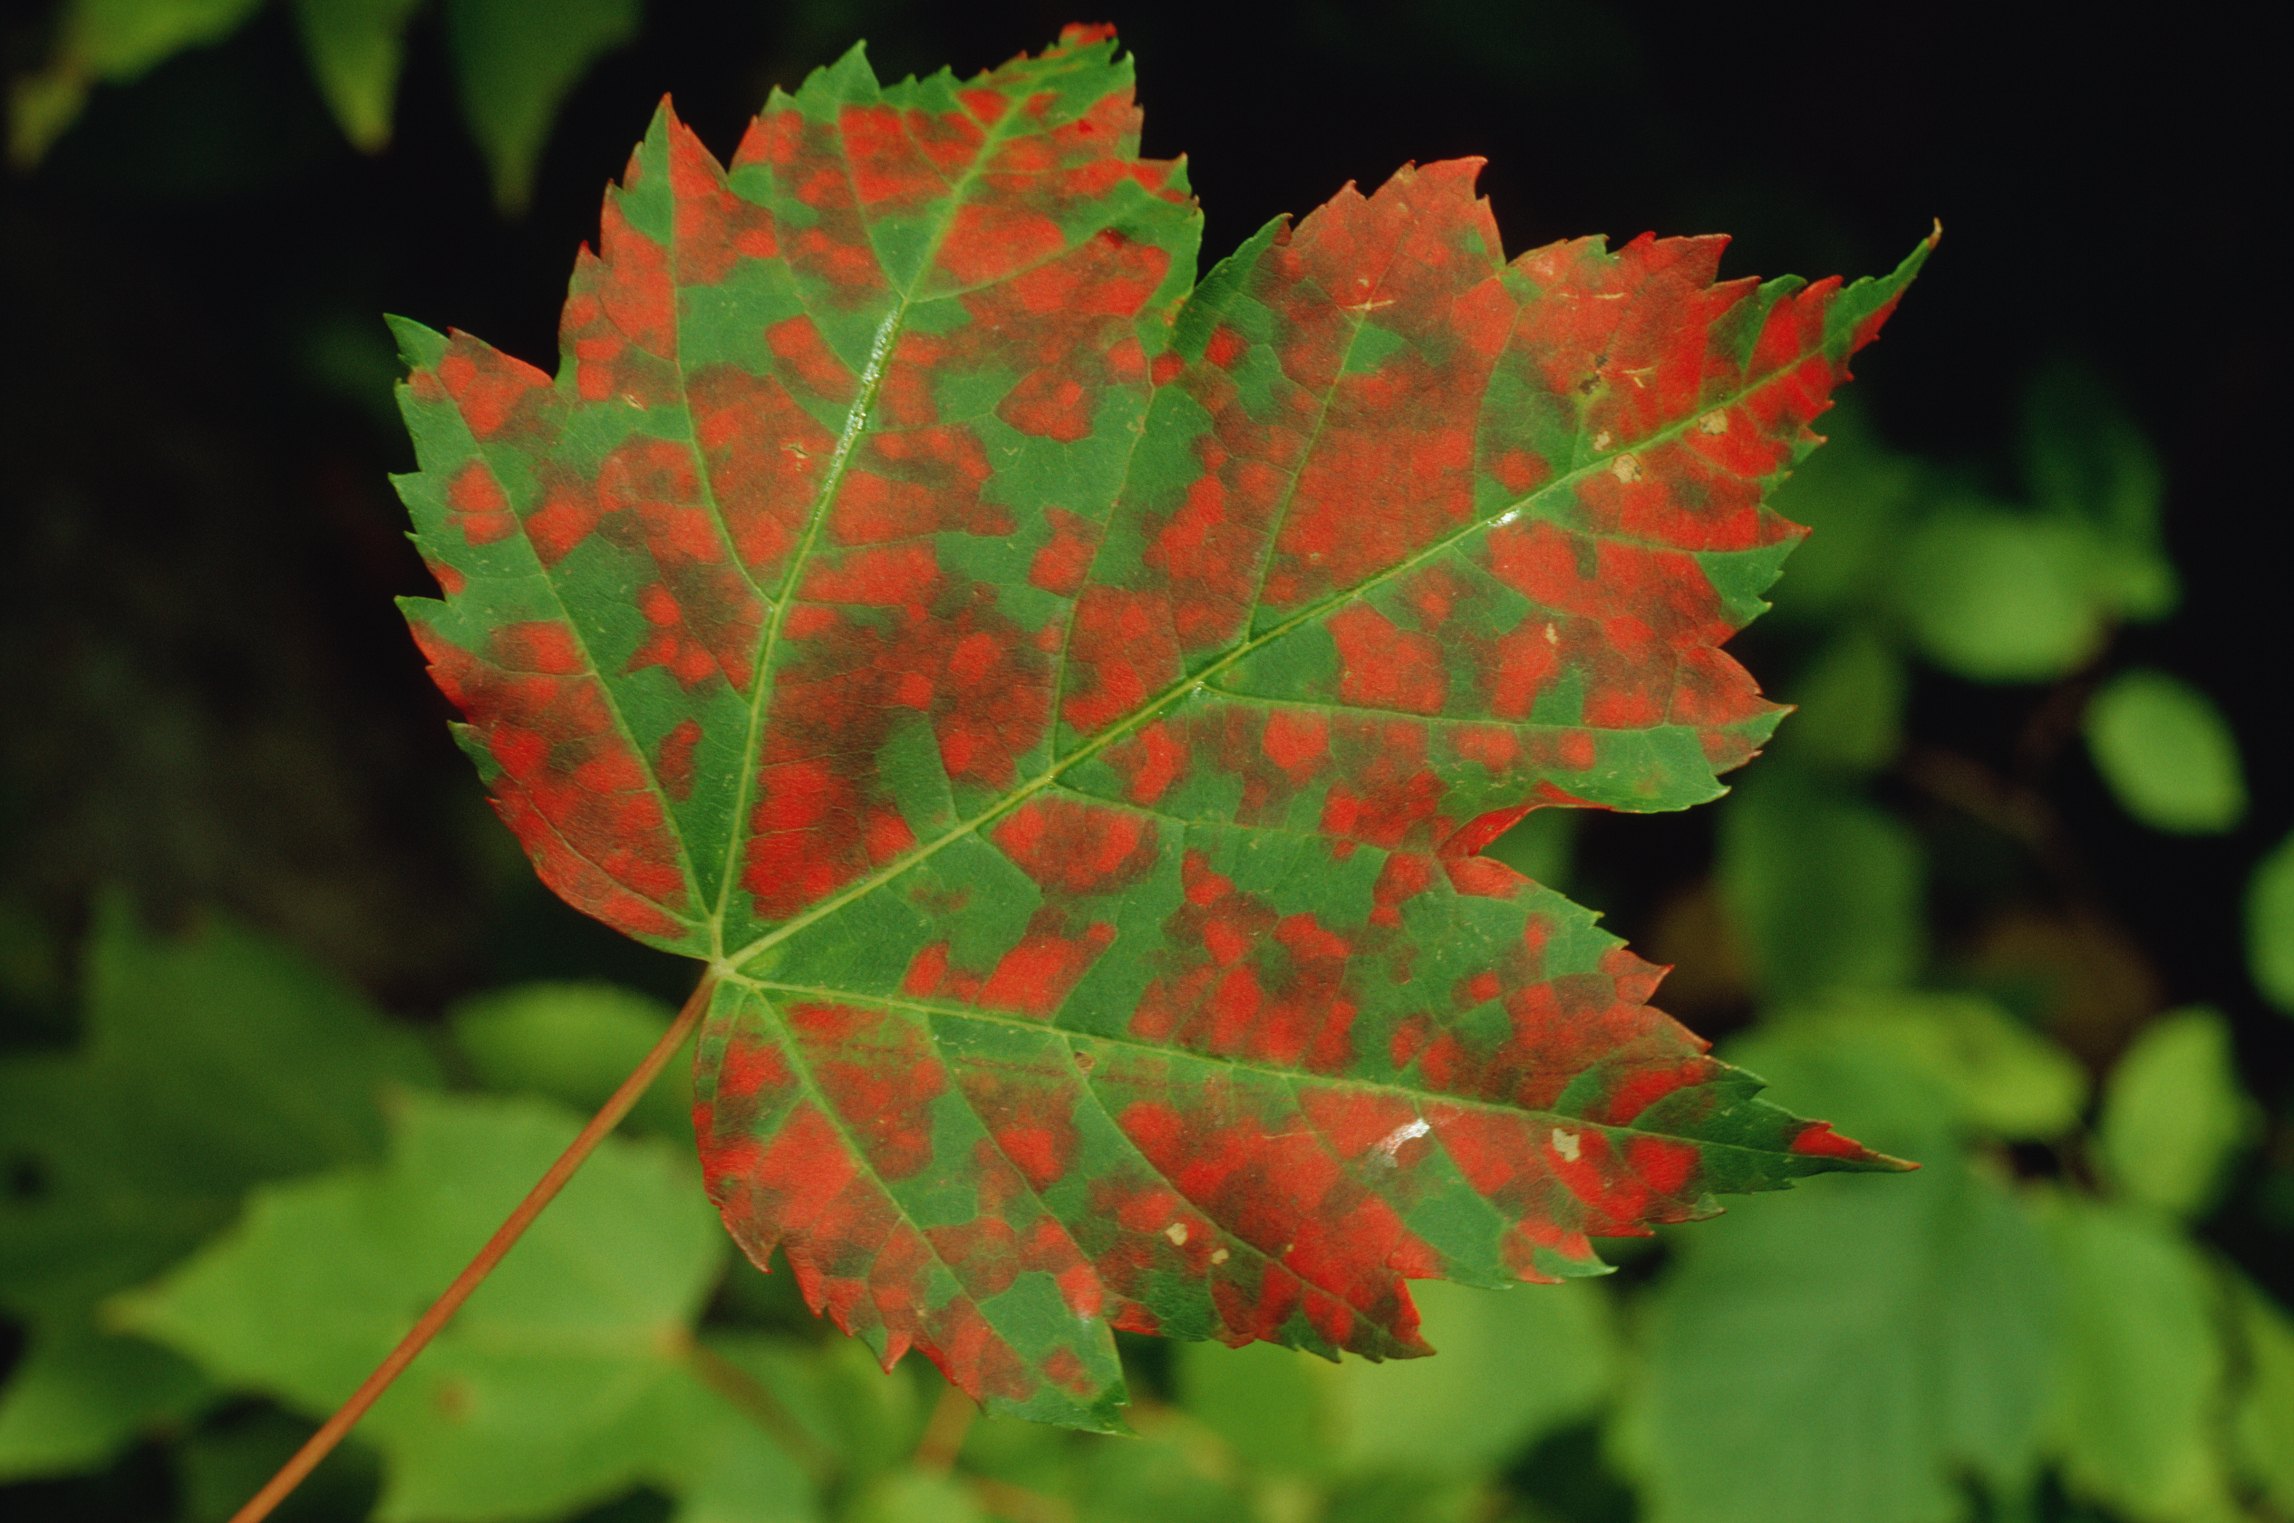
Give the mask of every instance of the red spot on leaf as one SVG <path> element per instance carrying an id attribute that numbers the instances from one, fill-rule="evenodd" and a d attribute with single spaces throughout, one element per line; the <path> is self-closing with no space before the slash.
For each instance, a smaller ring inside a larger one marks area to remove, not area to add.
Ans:
<path id="1" fill-rule="evenodd" d="M 989 831 L 992 841 L 1047 892 L 1064 895 L 1104 893 L 1133 884 L 1152 868 L 1159 848 L 1154 821 L 1133 811 L 1079 801 L 1039 798 L 1022 805 Z"/>
<path id="2" fill-rule="evenodd" d="M 453 333 L 435 372 L 439 383 L 456 406 L 474 437 L 484 441 L 506 432 L 514 416 L 532 412 L 537 397 L 550 391 L 549 377 L 537 368 L 508 357 L 468 335 Z"/>
<path id="3" fill-rule="evenodd" d="M 468 543 L 480 546 L 506 539 L 517 532 L 518 523 L 497 479 L 483 461 L 473 460 L 454 476 L 447 490 L 448 513 Z"/>
<path id="4" fill-rule="evenodd" d="M 1349 704 L 1429 715 L 1441 712 L 1448 687 L 1439 644 L 1426 634 L 1401 629 L 1368 604 L 1354 603 L 1326 621 L 1339 650 L 1341 698 Z"/>

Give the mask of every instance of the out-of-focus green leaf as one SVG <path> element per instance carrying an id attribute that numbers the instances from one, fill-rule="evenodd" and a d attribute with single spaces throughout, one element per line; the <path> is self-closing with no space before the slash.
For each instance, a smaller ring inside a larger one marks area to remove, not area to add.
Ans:
<path id="1" fill-rule="evenodd" d="M 518 210 L 526 203 L 552 123 L 565 98 L 598 59 L 634 36 L 641 19 L 641 0 L 558 0 L 541 13 L 524 0 L 446 0 L 447 36 L 465 116 L 491 169 L 497 202 L 507 210 Z"/>
<path id="2" fill-rule="evenodd" d="M 1863 1061 L 1921 1075 L 1938 1085 L 1958 1120 L 1981 1135 L 2008 1141 L 2045 1140 L 2064 1136 L 2078 1127 L 2089 1092 L 2086 1072 L 2077 1059 L 1988 1000 L 1968 995 L 1884 990 L 1846 992 L 1802 1010 L 1786 1012 L 1794 1040 L 1816 1043 Z"/>
<path id="3" fill-rule="evenodd" d="M 2218 833 L 2234 828 L 2244 816 L 2247 798 L 2237 742 L 2218 709 L 2204 693 L 2163 672 L 2141 669 L 2119 674 L 2094 695 L 2085 714 L 2085 733 L 2092 761 L 2126 812 L 2155 829 L 2179 833 Z"/>
<path id="4" fill-rule="evenodd" d="M 887 1375 L 863 1346 L 842 1340 L 800 1341 L 744 1331 L 709 1329 L 702 1334 L 696 1364 L 708 1384 L 752 1415 L 751 1423 L 733 1436 L 746 1461 L 731 1456 L 713 1481 L 699 1464 L 692 1466 L 699 1480 L 685 1490 L 684 1505 L 690 1511 L 735 1479 L 739 1463 L 753 1464 L 759 1452 L 777 1468 L 785 1446 L 801 1460 L 835 1467 L 846 1478 L 863 1478 L 908 1463 L 926 1425 L 916 1379 Z M 759 1427 L 783 1437 L 784 1443 L 758 1445 Z M 718 1442 L 718 1426 L 711 1423 L 701 1437 Z M 777 1410 L 759 1419 L 754 1410 L 766 1403 Z M 735 1384 L 728 1387 L 724 1372 L 730 1369 Z"/>
<path id="5" fill-rule="evenodd" d="M 225 1523 L 280 1467 L 310 1435 L 310 1423 L 272 1407 L 264 1406 L 207 1421 L 174 1446 L 170 1457 L 180 1499 L 179 1523 Z M 379 1466 L 375 1455 L 354 1430 L 349 1440 L 299 1486 L 272 1515 L 277 1523 L 336 1523 L 369 1517 L 379 1486 Z"/>
<path id="6" fill-rule="evenodd" d="M 1779 734 L 1784 754 L 1814 765 L 1867 772 L 1885 765 L 1899 751 L 1906 682 L 1903 660 L 1883 641 L 1869 632 L 1855 631 L 1836 638 L 1821 651 L 1786 694 L 1798 707 Z"/>
<path id="7" fill-rule="evenodd" d="M 323 97 L 349 140 L 364 151 L 376 151 L 387 143 L 391 132 L 395 91 L 403 60 L 403 33 L 422 0 L 293 0 L 303 45 Z"/>
<path id="8" fill-rule="evenodd" d="M 2088 521 L 2099 528 L 2106 551 L 2101 567 L 2104 597 L 2126 618 L 2151 619 L 2169 613 L 2178 599 L 2177 580 L 2160 531 L 2164 476 L 2155 450 L 2125 410 L 2085 369 L 2057 364 L 2036 375 L 2026 394 L 2023 439 L 2025 474 L 2037 506 L 2046 514 Z"/>
<path id="9" fill-rule="evenodd" d="M 2020 1495 L 2034 1472 L 2056 1342 L 2057 1292 L 2043 1236 L 2023 1204 L 1953 1142 L 1948 1089 L 1931 1077 L 1814 1026 L 1791 1025 L 1738 1047 L 1731 1058 L 1816 1099 L 1847 1125 L 1921 1161 L 1922 1172 L 1859 1191 L 1813 1182 L 1788 1202 L 1750 1202 L 1679 1240 L 1681 1258 L 1647 1304 L 1642 1380 L 1633 1390 L 1622 1457 L 1643 1475 L 1649 1523 L 1942 1523 L 1967 1516 L 1960 1477 L 1972 1473 L 1999 1494 Z"/>
<path id="10" fill-rule="evenodd" d="M 196 1369 L 166 1350 L 140 1339 L 112 1336 L 84 1324 L 60 1321 L 35 1331 L 30 1345 L 0 1390 L 0 1482 L 93 1469 L 153 1427 L 178 1425 L 212 1400 L 212 1390 Z"/>
<path id="11" fill-rule="evenodd" d="M 2097 1135 L 2098 1153 L 2114 1186 L 2130 1199 L 2183 1217 L 2202 1216 L 2218 1196 L 2227 1165 L 2258 1131 L 2261 1113 L 2239 1083 L 2229 1025 L 2217 1010 L 2197 1008 L 2166 1015 L 2145 1028 L 2108 1077 Z"/>
<path id="12" fill-rule="evenodd" d="M 1565 808 L 1537 808 L 1485 849 L 1485 853 L 1542 885 L 1567 891 L 1574 859 L 1577 830 L 1584 816 L 1582 811 Z"/>
<path id="13" fill-rule="evenodd" d="M 460 1519 L 546 1518 L 645 1481 L 676 1494 L 725 1457 L 710 1429 L 738 1422 L 740 1415 L 698 1377 L 687 1351 L 692 1321 L 724 1264 L 723 1240 L 693 1181 L 691 1159 L 657 1142 L 608 1140 L 440 1337 L 377 1405 L 361 1429 L 387 1460 L 380 1518 L 446 1523 Z M 576 1115 L 537 1101 L 411 1097 L 398 1121 L 388 1164 L 258 1191 L 243 1222 L 155 1286 L 118 1303 L 128 1324 L 192 1357 L 219 1381 L 265 1393 L 309 1413 L 327 1412 L 394 1343 L 418 1309 L 442 1288 L 579 1128 Z M 796 1462 L 781 1455 L 775 1511 L 758 1517 L 805 1517 L 811 1504 Z"/>
<path id="14" fill-rule="evenodd" d="M 1082 1454 L 1069 1493 L 1077 1523 L 1250 1523 L 1265 1518 L 1265 1511 L 1246 1496 L 1230 1450 L 1203 1426 L 1178 1413 L 1138 1413 L 1135 1418 L 1140 1435 L 1138 1440 L 1091 1442 Z"/>
<path id="15" fill-rule="evenodd" d="M 28 1186 L 0 1194 L 0 1303 L 30 1317 L 83 1314 L 95 1301 L 170 1264 L 235 1215 L 245 1189 L 259 1182 L 380 1156 L 384 1139 L 379 1100 L 394 1087 L 435 1083 L 435 1066 L 410 1032 L 391 1026 L 355 992 L 290 949 L 222 922 L 180 938 L 153 937 L 116 902 L 101 910 L 86 953 L 84 1038 L 75 1054 L 21 1057 L 0 1064 L 0 1160 Z"/>
<path id="16" fill-rule="evenodd" d="M 989 1514 L 968 1486 L 951 1475 L 909 1468 L 879 1477 L 854 1498 L 842 1514 L 843 1523 L 988 1523 Z"/>
<path id="17" fill-rule="evenodd" d="M 1813 530 L 1795 550 L 1773 594 L 1776 620 L 1850 622 L 1870 612 L 1876 591 L 1890 582 L 1904 536 L 1929 487 L 1925 468 L 1913 457 L 1888 450 L 1868 424 L 1853 399 L 1838 404 L 1821 422 L 1829 443 L 1799 464 L 1771 500 L 1779 513 Z"/>
<path id="18" fill-rule="evenodd" d="M 1923 866 L 1917 840 L 1892 816 L 1791 773 L 1774 769 L 1741 788 L 1720 821 L 1718 874 L 1721 894 L 1758 988 L 1775 998 L 1801 998 L 1841 986 L 1885 986 L 1906 980 L 1923 955 Z"/>
<path id="19" fill-rule="evenodd" d="M 1342 1473 L 1393 1470 L 1425 1477 L 1480 1473 L 1490 1469 L 1548 1432 L 1592 1414 L 1616 1378 L 1616 1338 L 1605 1296 L 1593 1285 L 1533 1286 L 1493 1292 L 1431 1281 L 1412 1286 L 1437 1358 L 1332 1364 L 1263 1343 L 1232 1350 L 1208 1343 L 1183 1344 L 1175 1352 L 1182 1405 L 1247 1463 L 1260 1471 L 1327 1477 Z"/>
<path id="20" fill-rule="evenodd" d="M 1901 547 L 1894 587 L 1904 622 L 1923 655 L 1944 669 L 1980 682 L 2044 681 L 2075 669 L 2101 649 L 2108 610 L 2095 591 L 2098 551 L 2093 530 L 2075 521 L 1960 501 L 1927 517 Z"/>
<path id="21" fill-rule="evenodd" d="M 2294 835 L 2290 835 L 2257 864 L 2249 881 L 2245 899 L 2245 917 L 2248 961 L 2251 979 L 2266 999 L 2281 1011 L 2294 1016 Z"/>
<path id="22" fill-rule="evenodd" d="M 2294 1417 L 2294 1321 L 2260 1289 L 2239 1276 L 2233 1284 L 2234 1311 L 2242 1348 L 2242 1374 L 2232 1425 L 2235 1464 L 2243 1478 L 2260 1492 L 2281 1515 L 2294 1516 Z"/>
<path id="23" fill-rule="evenodd" d="M 1934 1523 L 1965 1517 L 1957 1476 L 1971 1470 L 2010 1495 L 2023 1489 L 2033 1468 L 2052 1352 L 2053 1290 L 2040 1237 L 2016 1200 L 1955 1153 L 1928 1153 L 1923 1171 L 1880 1190 L 1840 1191 L 1816 1182 L 1796 1202 L 1743 1206 L 1684 1244 L 1684 1260 L 1655 1292 L 1648 1329 L 1641 1456 L 1652 1523 Z"/>
<path id="24" fill-rule="evenodd" d="M 1618 1356 L 1609 1300 L 1601 1286 L 1586 1282 L 1491 1291 L 1430 1281 L 1413 1285 L 1437 1358 L 1373 1363 L 1352 1360 L 1322 1368 L 1338 1451 L 1351 1465 L 1449 1475 L 1485 1473 L 1547 1433 L 1594 1413 L 1614 1384 Z"/>
<path id="25" fill-rule="evenodd" d="M 63 1006 L 70 991 L 70 974 L 60 939 L 48 924 L 26 904 L 0 898 L 0 1011 L 19 1006 L 27 1010 Z M 20 1040 L 30 1033 L 20 1031 L 14 1035 Z M 1570 811 L 1547 811 L 1566 815 Z"/>
<path id="26" fill-rule="evenodd" d="M 177 939 L 152 936 L 117 901 L 101 907 L 85 954 L 84 1035 L 76 1053 L 22 1056 L 0 1064 L 0 1163 L 18 1186 L 0 1193 L 0 1303 L 32 1323 L 32 1349 L 0 1395 L 0 1475 L 99 1466 L 146 1428 L 175 1421 L 199 1405 L 203 1388 L 176 1359 L 138 1340 L 112 1337 L 91 1320 L 96 1302 L 176 1261 L 236 1215 L 243 1192 L 256 1183 L 379 1156 L 384 1136 L 379 1101 L 390 1088 L 435 1082 L 434 1066 L 411 1034 L 392 1027 L 353 991 L 291 950 L 224 923 Z"/>
<path id="27" fill-rule="evenodd" d="M 2226 1513 L 2217 1443 L 2226 1414 L 2222 1409 L 2225 1363 L 2207 1266 L 2183 1234 L 2154 1216 L 2065 1195 L 2050 1200 L 2043 1218 L 2065 1288 L 2065 1338 L 2050 1437 L 2072 1489 L 2143 1523 L 2178 1523 Z"/>
<path id="28" fill-rule="evenodd" d="M 1330 1441 L 1331 1419 L 1322 1385 L 1306 1354 L 1262 1342 L 1231 1349 L 1212 1343 L 1182 1343 L 1174 1351 L 1179 1400 L 1189 1414 L 1225 1441 L 1241 1460 L 1257 1469 L 1316 1474 L 1332 1468 L 1337 1458 Z"/>
<path id="29" fill-rule="evenodd" d="M 129 82 L 179 52 L 218 41 L 240 28 L 260 7 L 262 0 L 66 0 L 59 22 L 56 54 L 41 72 L 15 81 L 11 91 L 10 152 L 19 166 L 35 163 L 78 115 L 93 84 Z"/>
<path id="30" fill-rule="evenodd" d="M 532 1092 L 585 1111 L 594 1110 L 619 1086 L 665 1031 L 674 1014 L 655 999 L 617 986 L 594 983 L 540 982 L 489 993 L 461 1002 L 448 1015 L 454 1041 L 479 1079 L 492 1089 Z M 631 1126 L 690 1138 L 691 1066 L 689 1058 L 671 1061 L 631 1112 Z"/>
<path id="31" fill-rule="evenodd" d="M 1498 1505 L 1486 1476 L 1473 1471 L 1456 1472 L 1376 1473 L 1350 1477 L 1314 1500 L 1320 1504 L 1315 1523 L 1484 1523 L 1494 1515 L 1511 1521 L 1517 1514 L 1494 1512 Z M 1292 1499 L 1278 1493 L 1267 1499 L 1274 1504 L 1263 1509 L 1270 1523 L 1302 1514 Z M 1530 1523 L 1542 1523 L 1545 1514 L 1530 1513 Z"/>

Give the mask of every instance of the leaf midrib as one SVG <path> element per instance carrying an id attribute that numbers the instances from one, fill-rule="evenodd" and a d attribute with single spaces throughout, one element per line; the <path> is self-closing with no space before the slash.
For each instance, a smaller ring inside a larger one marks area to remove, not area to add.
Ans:
<path id="1" fill-rule="evenodd" d="M 805 534 L 793 552 L 760 643 L 752 683 L 739 779 L 729 820 L 716 905 L 708 920 L 712 966 L 726 965 L 722 936 L 737 874 L 739 852 L 747 839 L 743 823 L 759 771 L 761 735 L 769 705 L 768 696 L 777 686 L 774 663 L 781 632 L 796 591 L 841 486 L 851 458 L 867 428 L 893 350 L 915 303 L 916 287 L 928 277 L 970 189 L 1007 134 L 1003 125 L 1021 115 L 1009 110 L 994 123 L 982 123 L 981 146 L 961 176 L 950 184 L 943 214 L 910 284 L 902 291 L 874 335 L 855 399 L 833 452 L 820 489 L 808 513 Z M 863 225 L 874 249 L 873 231 L 862 217 Z M 840 159 L 850 180 L 849 155 Z"/>

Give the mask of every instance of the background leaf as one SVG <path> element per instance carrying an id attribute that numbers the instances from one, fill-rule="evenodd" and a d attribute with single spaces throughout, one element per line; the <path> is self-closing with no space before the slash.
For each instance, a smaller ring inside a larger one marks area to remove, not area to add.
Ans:
<path id="1" fill-rule="evenodd" d="M 496 201 L 505 211 L 521 210 L 527 202 L 550 128 L 564 100 L 598 59 L 627 43 L 640 21 L 640 0 L 554 0 L 544 15 L 520 0 L 444 0 L 446 32 L 464 114 L 491 171 Z"/>
<path id="2" fill-rule="evenodd" d="M 1947 1089 L 1885 1057 L 1796 1027 L 1738 1053 L 1883 1140 L 1921 1154 L 1923 1171 L 1889 1192 L 1838 1190 L 1817 1182 L 1791 1212 L 1734 1215 L 1687 1236 L 1649 1308 L 1648 1365 L 1632 1397 L 1630 1458 L 1644 1479 L 1654 1523 L 1936 1523 L 1969 1516 L 1958 1476 L 1969 1471 L 2006 1500 L 2020 1499 L 2035 1474 L 2057 1343 L 2058 1293 L 2045 1238 L 2020 1201 L 1955 1139 Z"/>
<path id="3" fill-rule="evenodd" d="M 122 902 L 103 911 L 87 955 L 85 1032 L 73 1056 L 15 1056 L 0 1065 L 0 1148 L 36 1185 L 0 1200 L 0 1287 L 14 1308 L 33 1315 L 77 1311 L 165 1266 L 235 1215 L 243 1192 L 255 1183 L 378 1156 L 382 1143 L 381 1099 L 397 1088 L 435 1083 L 433 1062 L 409 1031 L 389 1025 L 362 997 L 297 953 L 219 920 L 183 938 L 162 938 L 142 929 Z"/>
<path id="4" fill-rule="evenodd" d="M 593 1111 L 613 1093 L 666 1031 L 674 1013 L 664 1003 L 612 984 L 551 981 L 520 985 L 475 997 L 455 1005 L 448 1017 L 454 1043 L 482 1084 L 497 1090 L 535 1093 L 583 1112 Z M 684 1063 L 673 1058 L 660 1079 L 635 1103 L 628 1126 L 681 1140 L 691 1136 L 690 1051 Z"/>
<path id="5" fill-rule="evenodd" d="M 2233 1286 L 2234 1313 L 2242 1340 L 2245 1369 L 2233 1419 L 2233 1444 L 2241 1471 L 2279 1512 L 2294 1512 L 2294 1448 L 2284 1443 L 2284 1435 L 2294 1427 L 2294 1319 L 2250 1282 L 2239 1276 Z"/>
<path id="6" fill-rule="evenodd" d="M 17 165 L 35 163 L 78 115 L 93 84 L 130 82 L 179 52 L 218 41 L 236 31 L 258 10 L 263 0 L 66 0 L 60 11 L 55 55 L 41 73 L 14 82 L 11 92 L 10 150 Z"/>
<path id="7" fill-rule="evenodd" d="M 743 1422 L 697 1376 L 687 1357 L 692 1321 L 725 1262 L 722 1240 L 673 1157 L 661 1144 L 609 1140 L 422 1358 L 377 1405 L 361 1430 L 387 1457 L 380 1518 L 443 1520 L 550 1516 L 578 1502 L 606 1500 L 639 1479 L 676 1491 L 693 1482 L 695 1461 L 719 1464 L 724 1443 L 706 1440 Z M 400 1337 L 410 1316 L 439 1291 L 578 1129 L 578 1117 L 536 1101 L 416 1099 L 406 1102 L 387 1165 L 258 1191 L 246 1221 L 157 1285 L 119 1303 L 127 1323 L 188 1355 L 219 1379 L 268 1393 L 313 1416 L 329 1412 Z M 807 1516 L 803 1475 L 787 1461 L 756 1516 Z M 293 1340 L 273 1336 L 284 1318 L 300 1330 Z M 752 1450 L 771 1441 L 750 1431 Z"/>
<path id="8" fill-rule="evenodd" d="M 2089 700 L 2084 729 L 2093 763 L 2130 815 L 2154 828 L 2181 833 L 2219 833 L 2235 827 L 2245 814 L 2247 797 L 2236 741 L 2212 702 L 2202 692 L 2163 672 L 2136 669 L 2116 676 Z"/>
<path id="9" fill-rule="evenodd" d="M 1747 954 L 1755 984 L 1765 993 L 1783 1000 L 1806 998 L 1840 986 L 1875 987 L 1903 981 L 1922 956 L 1924 867 L 1916 839 L 1894 818 L 1802 775 L 1772 768 L 1741 787 L 1720 822 L 1718 879 L 1722 898 Z"/>
<path id="10" fill-rule="evenodd" d="M 2098 1134 L 2099 1154 L 2112 1180 L 2130 1199 L 2180 1216 L 2202 1216 L 2217 1200 L 2228 1166 L 2259 1130 L 2261 1117 L 2239 1082 L 2228 1024 L 2216 1010 L 2195 1009 L 2166 1015 L 2147 1026 L 2113 1070 L 2105 1090 Z"/>
<path id="11" fill-rule="evenodd" d="M 350 141 L 364 151 L 377 151 L 389 141 L 394 100 L 404 53 L 404 33 L 422 0 L 294 0 L 296 17 L 312 71 L 332 113 Z"/>
<path id="12" fill-rule="evenodd" d="M 2099 552 L 2093 535 L 2077 522 L 1969 501 L 1935 513 L 1916 528 L 1904 549 L 1895 585 L 1903 617 L 1920 652 L 1945 670 L 1982 682 L 2030 682 L 2059 677 L 2079 667 L 2101 650 L 2109 606 L 2097 596 Z"/>
<path id="13" fill-rule="evenodd" d="M 147 1341 L 103 1333 L 84 1323 L 55 1318 L 38 1330 L 0 1389 L 0 1482 L 93 1468 L 151 1429 L 181 1424 L 215 1399 L 216 1394 L 191 1365 Z"/>
<path id="14" fill-rule="evenodd" d="M 2183 1239 L 2144 1214 L 2065 1197 L 2051 1201 L 2045 1219 L 2064 1283 L 2065 1365 L 2050 1431 L 2072 1487 L 2136 1519 L 2170 1523 L 2225 1516 L 2227 1509 L 2218 1443 L 2224 1431 L 2224 1358 L 2215 1293 L 2204 1262 Z"/>
<path id="15" fill-rule="evenodd" d="M 2244 912 L 2248 962 L 2253 982 L 2269 1002 L 2287 1014 L 2294 1014 L 2294 836 L 2287 837 L 2254 867 L 2245 895 Z"/>
<path id="16" fill-rule="evenodd" d="M 382 1140 L 381 1102 L 387 1094 L 436 1081 L 427 1052 L 340 981 L 286 948 L 221 921 L 180 937 L 160 937 L 142 928 L 122 899 L 103 906 L 86 952 L 84 1030 L 72 1055 L 16 1053 L 0 1060 L 0 1158 L 13 1185 L 0 1195 L 0 1303 L 30 1323 L 31 1347 L 0 1389 L 0 1473 L 19 1475 L 90 1467 L 155 1426 L 177 1424 L 212 1400 L 212 1391 L 178 1360 L 97 1318 L 98 1301 L 172 1263 L 237 1215 L 244 1192 L 260 1183 L 378 1155 Z"/>

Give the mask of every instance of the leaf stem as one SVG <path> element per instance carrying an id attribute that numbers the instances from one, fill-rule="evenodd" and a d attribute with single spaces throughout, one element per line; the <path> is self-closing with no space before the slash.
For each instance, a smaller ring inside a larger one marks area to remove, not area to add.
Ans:
<path id="1" fill-rule="evenodd" d="M 261 1523 L 341 1441 L 381 1395 L 434 1338 L 640 1098 L 693 1031 L 708 1006 L 715 979 L 705 974 L 663 1035 L 422 1317 L 337 1411 L 283 1465 L 264 1487 L 232 1516 L 229 1523 Z"/>

